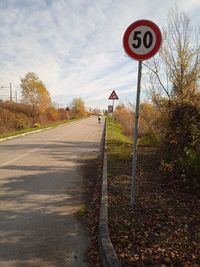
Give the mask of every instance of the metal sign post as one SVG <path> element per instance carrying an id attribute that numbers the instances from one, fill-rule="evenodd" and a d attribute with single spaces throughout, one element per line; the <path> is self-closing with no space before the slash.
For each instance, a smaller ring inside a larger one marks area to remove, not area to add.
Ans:
<path id="1" fill-rule="evenodd" d="M 158 26 L 154 22 L 147 20 L 138 20 L 130 25 L 125 31 L 123 39 L 123 43 L 124 49 L 128 56 L 135 60 L 139 61 L 138 66 L 138 70 L 137 93 L 136 104 L 135 117 L 134 140 L 133 148 L 132 171 L 131 195 L 131 199 L 130 204 L 133 208 L 135 204 L 135 186 L 136 174 L 137 152 L 138 130 L 139 111 L 140 97 L 141 86 L 142 66 L 142 61 L 150 58 L 154 56 L 158 51 L 161 45 L 162 37 L 161 32 Z"/>
<path id="2" fill-rule="evenodd" d="M 136 107 L 135 114 L 135 119 L 134 136 L 133 151 L 132 168 L 132 177 L 131 194 L 131 207 L 133 207 L 135 202 L 135 184 L 136 172 L 137 154 L 137 149 L 138 133 L 138 129 L 139 111 L 140 93 L 141 89 L 141 85 L 142 67 L 142 61 L 139 61 L 138 64 L 138 72 L 137 89 Z"/>
<path id="3" fill-rule="evenodd" d="M 108 99 L 111 100 L 113 100 L 112 113 L 112 121 L 113 123 L 112 122 L 111 136 L 113 136 L 113 131 L 114 117 L 114 100 L 118 100 L 119 99 L 115 91 L 113 90 L 111 94 Z"/>
<path id="4" fill-rule="evenodd" d="M 108 105 L 108 112 L 111 113 L 113 112 L 113 105 Z"/>
<path id="5" fill-rule="evenodd" d="M 112 114 L 113 124 L 114 122 L 114 98 L 113 100 L 113 110 Z"/>

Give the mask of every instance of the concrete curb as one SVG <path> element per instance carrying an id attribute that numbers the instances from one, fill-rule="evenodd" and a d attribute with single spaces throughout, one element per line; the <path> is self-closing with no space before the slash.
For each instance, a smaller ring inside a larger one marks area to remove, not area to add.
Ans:
<path id="1" fill-rule="evenodd" d="M 104 267 L 119 267 L 121 266 L 118 260 L 117 256 L 110 238 L 108 226 L 108 206 L 107 185 L 107 152 L 106 154 L 107 148 L 107 141 L 106 135 L 107 137 L 106 130 L 106 122 L 105 125 L 105 131 L 104 129 L 105 135 L 105 139 L 104 154 L 103 165 L 102 186 L 101 204 L 100 211 L 99 219 L 98 238 L 99 250 L 101 259 Z"/>
<path id="2" fill-rule="evenodd" d="M 34 133 L 40 132 L 51 129 L 64 126 L 68 124 L 75 123 L 78 121 L 73 121 L 71 122 L 62 124 L 55 126 L 48 127 L 43 129 L 32 131 L 26 133 L 15 135 L 9 137 L 3 138 L 0 139 L 0 143 L 1 142 L 12 139 L 25 136 L 26 135 L 28 135 Z"/>

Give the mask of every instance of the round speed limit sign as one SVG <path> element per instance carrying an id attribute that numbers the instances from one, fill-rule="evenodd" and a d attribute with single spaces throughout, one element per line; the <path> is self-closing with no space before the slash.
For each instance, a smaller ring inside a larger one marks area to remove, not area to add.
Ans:
<path id="1" fill-rule="evenodd" d="M 162 39 L 162 37 L 161 32 L 159 28 L 154 22 L 147 20 L 138 20 L 130 25 L 127 29 L 124 34 L 123 41 L 123 45 L 125 50 L 128 55 L 129 56 L 134 59 L 140 61 L 146 60 L 154 56 L 158 51 L 161 45 Z"/>

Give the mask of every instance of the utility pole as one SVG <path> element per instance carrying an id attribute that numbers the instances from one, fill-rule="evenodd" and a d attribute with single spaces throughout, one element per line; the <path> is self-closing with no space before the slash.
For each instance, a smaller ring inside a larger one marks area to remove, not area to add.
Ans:
<path id="1" fill-rule="evenodd" d="M 12 83 L 10 83 L 10 102 L 12 102 Z"/>
<path id="2" fill-rule="evenodd" d="M 15 92 L 16 104 L 18 100 L 17 97 L 17 89 Z"/>

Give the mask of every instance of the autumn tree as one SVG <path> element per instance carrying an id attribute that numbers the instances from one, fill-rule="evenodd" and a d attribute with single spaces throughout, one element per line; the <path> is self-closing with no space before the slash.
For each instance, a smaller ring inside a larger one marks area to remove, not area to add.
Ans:
<path id="1" fill-rule="evenodd" d="M 168 26 L 163 30 L 164 36 L 163 45 L 159 55 L 146 64 L 149 70 L 150 91 L 151 99 L 158 109 L 161 111 L 163 120 L 163 146 L 165 161 L 173 166 L 177 170 L 185 170 L 188 176 L 195 177 L 199 177 L 200 167 L 200 152 L 199 148 L 200 126 L 200 93 L 199 89 L 200 67 L 200 44 L 198 40 L 193 38 L 193 31 L 190 25 L 190 22 L 186 15 L 175 7 L 170 12 L 168 19 Z M 200 184 L 200 180 L 197 182 Z"/>
<path id="2" fill-rule="evenodd" d="M 30 72 L 25 75 L 25 77 L 21 79 L 21 86 L 20 84 L 22 91 L 22 102 L 26 104 L 28 104 L 32 106 L 32 115 L 34 119 L 37 117 L 39 113 L 43 113 L 50 105 L 51 101 L 50 95 L 46 88 L 44 84 L 35 73 L 31 72 Z"/>
<path id="3" fill-rule="evenodd" d="M 74 98 L 71 103 L 70 108 L 73 113 L 80 116 L 85 116 L 86 114 L 86 110 L 84 101 L 80 98 Z"/>
<path id="4" fill-rule="evenodd" d="M 168 21 L 168 25 L 163 30 L 163 44 L 158 56 L 148 62 L 146 65 L 150 71 L 149 73 L 150 87 L 150 93 L 152 100 L 158 102 L 159 98 L 162 99 L 161 95 L 166 97 L 168 100 L 178 102 L 193 102 L 197 100 L 200 101 L 199 91 L 200 63 L 199 57 L 200 53 L 200 43 L 193 36 L 194 32 L 191 28 L 189 18 L 183 12 L 179 11 L 177 7 L 170 10 Z"/>

